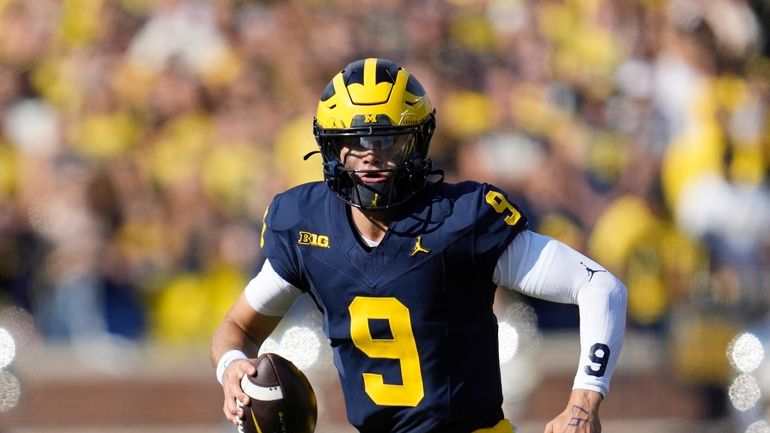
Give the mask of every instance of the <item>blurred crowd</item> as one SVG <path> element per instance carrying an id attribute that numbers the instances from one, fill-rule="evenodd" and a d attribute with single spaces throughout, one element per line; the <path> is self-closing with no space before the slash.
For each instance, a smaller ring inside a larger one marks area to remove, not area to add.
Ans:
<path id="1" fill-rule="evenodd" d="M 609 266 L 629 287 L 629 327 L 655 334 L 671 353 L 671 368 L 683 382 L 723 386 L 730 373 L 724 353 L 727 342 L 741 328 L 767 317 L 770 300 L 770 79 L 770 0 L 217 0 L 0 0 L 0 303 L 29 310 L 43 339 L 72 341 L 111 338 L 203 344 L 262 261 L 258 246 L 262 214 L 274 193 L 303 182 L 321 179 L 320 157 L 301 158 L 316 147 L 310 127 L 319 95 L 329 78 L 353 59 L 373 56 L 393 59 L 419 78 L 437 109 L 437 130 L 431 149 L 435 165 L 445 169 L 450 182 L 467 178 L 492 182 L 508 191 L 530 217 L 533 229 L 559 238 Z M 543 328 L 576 326 L 576 311 L 534 302 Z"/>

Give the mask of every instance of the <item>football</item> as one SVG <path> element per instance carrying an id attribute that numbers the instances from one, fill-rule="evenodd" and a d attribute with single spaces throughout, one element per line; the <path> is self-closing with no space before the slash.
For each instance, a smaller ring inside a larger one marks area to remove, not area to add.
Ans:
<path id="1" fill-rule="evenodd" d="M 244 406 L 238 403 L 243 408 L 244 414 L 239 420 L 238 433 L 314 433 L 317 416 L 317 406 L 315 394 L 306 376 L 290 361 L 274 353 L 264 353 L 255 360 L 257 372 L 255 376 L 244 376 L 241 382 L 242 389 L 250 398 L 250 403 Z"/>

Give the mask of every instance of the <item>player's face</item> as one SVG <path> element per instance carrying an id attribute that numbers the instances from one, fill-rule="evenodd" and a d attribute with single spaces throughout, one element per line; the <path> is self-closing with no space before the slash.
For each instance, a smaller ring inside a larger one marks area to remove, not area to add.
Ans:
<path id="1" fill-rule="evenodd" d="M 414 135 L 394 135 L 390 136 L 378 136 L 348 137 L 343 140 L 340 150 L 340 159 L 346 168 L 355 170 L 359 177 L 366 182 L 374 182 L 383 181 L 392 176 L 392 172 L 382 172 L 381 170 L 393 169 L 404 162 L 404 156 L 413 145 L 414 141 Z"/>

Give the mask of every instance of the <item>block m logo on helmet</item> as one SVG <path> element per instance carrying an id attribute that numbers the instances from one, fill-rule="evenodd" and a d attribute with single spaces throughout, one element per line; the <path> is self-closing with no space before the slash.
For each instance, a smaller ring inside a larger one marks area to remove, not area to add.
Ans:
<path id="1" fill-rule="evenodd" d="M 352 127 L 387 126 L 391 126 L 392 123 L 388 115 L 384 114 L 372 113 L 364 113 L 362 114 L 358 114 L 353 116 L 350 126 Z"/>

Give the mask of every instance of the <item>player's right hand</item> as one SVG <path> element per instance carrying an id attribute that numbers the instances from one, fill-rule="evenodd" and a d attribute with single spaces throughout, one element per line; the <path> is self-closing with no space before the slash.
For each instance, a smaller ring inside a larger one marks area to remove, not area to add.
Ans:
<path id="1" fill-rule="evenodd" d="M 243 410 L 236 404 L 239 402 L 246 406 L 249 402 L 249 398 L 243 391 L 240 384 L 244 375 L 256 375 L 256 370 L 253 360 L 243 359 L 238 359 L 230 363 L 225 370 L 223 377 L 222 384 L 224 395 L 224 402 L 223 411 L 228 421 L 237 424 L 239 418 L 243 416 Z"/>

